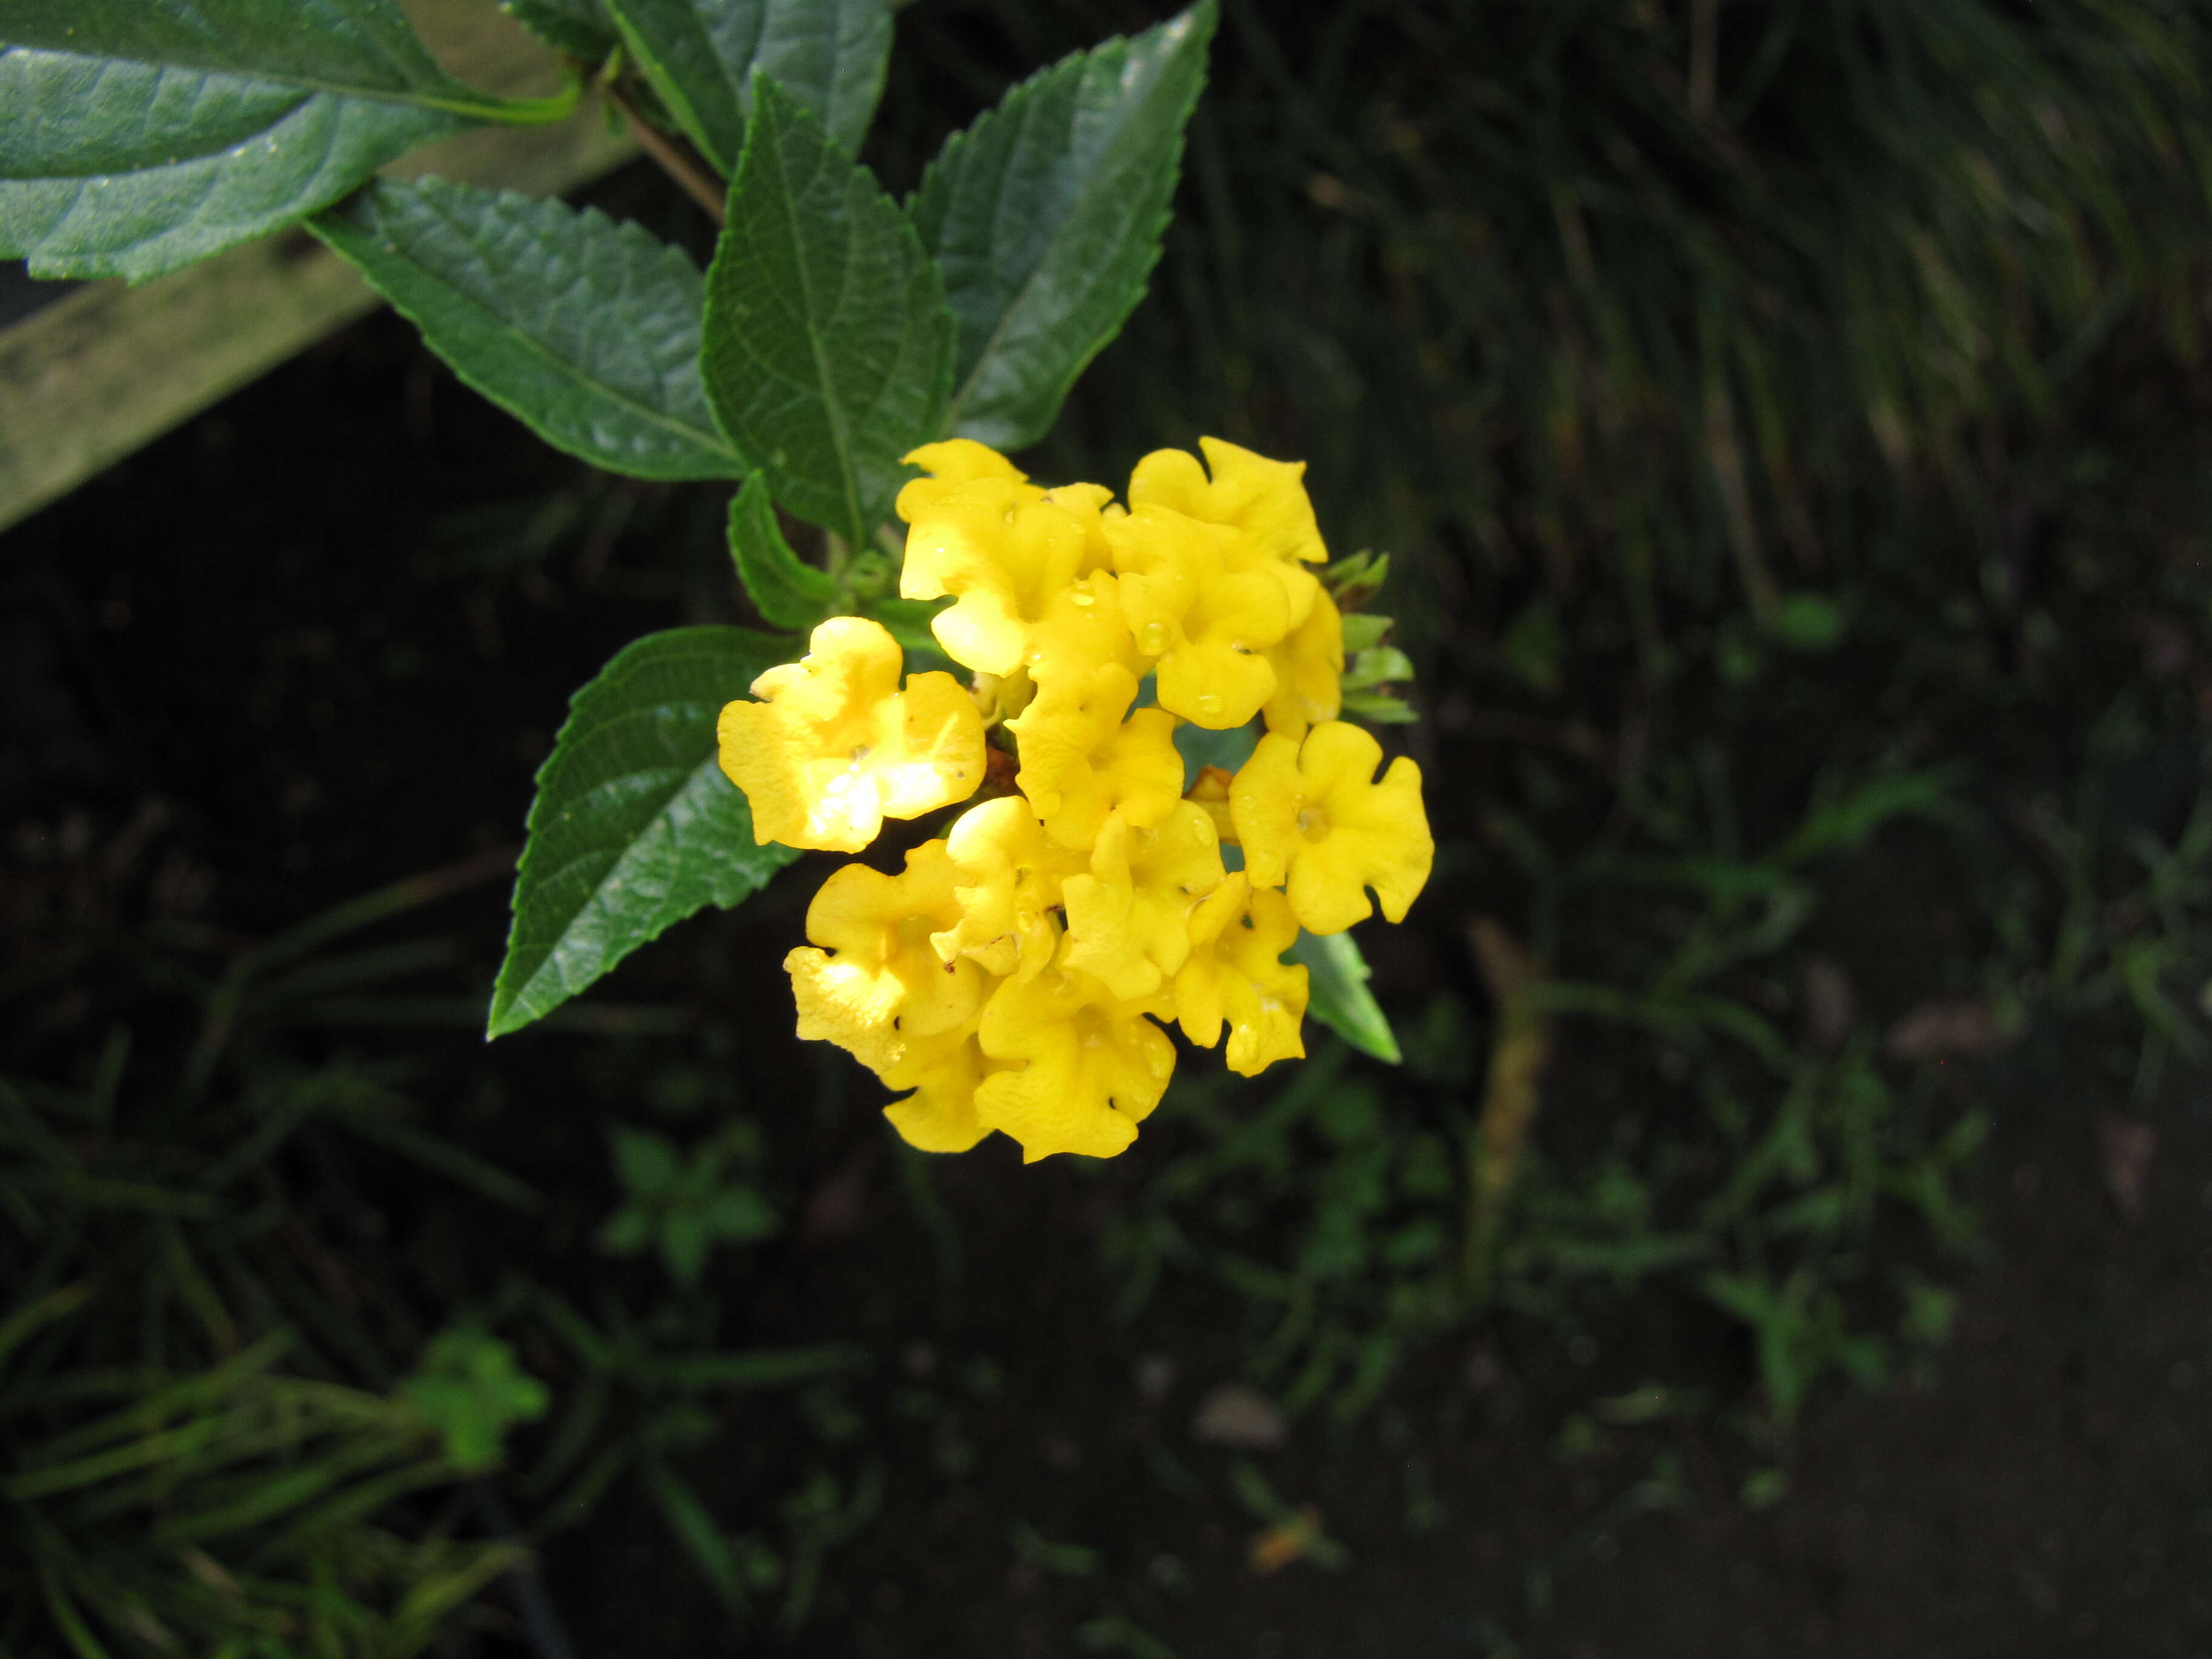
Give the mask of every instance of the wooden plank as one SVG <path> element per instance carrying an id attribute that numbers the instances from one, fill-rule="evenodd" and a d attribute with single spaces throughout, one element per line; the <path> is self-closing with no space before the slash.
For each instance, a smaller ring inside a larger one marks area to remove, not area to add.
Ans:
<path id="1" fill-rule="evenodd" d="M 134 289 L 113 281 L 86 284 L 0 332 L 0 529 L 14 523 L 380 303 L 349 267 L 296 230 L 246 245 L 210 261 Z M 432 145 L 385 170 L 402 179 L 431 173 L 535 195 L 564 194 L 636 155 L 633 141 L 611 129 L 606 111 L 588 98 L 576 115 L 554 126 L 477 128 Z M 485 0 L 410 0 L 408 9 L 441 62 L 464 81 L 504 95 L 538 95 L 559 86 L 558 62 Z"/>

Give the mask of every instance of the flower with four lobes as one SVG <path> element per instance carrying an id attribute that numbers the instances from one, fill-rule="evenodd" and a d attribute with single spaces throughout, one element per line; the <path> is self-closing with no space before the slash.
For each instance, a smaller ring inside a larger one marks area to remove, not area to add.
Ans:
<path id="1" fill-rule="evenodd" d="M 1054 840 L 1072 848 L 1090 846 L 1113 812 L 1140 830 L 1159 824 L 1182 797 L 1185 764 L 1172 739 L 1176 717 L 1158 707 L 1129 712 L 1139 690 L 1137 677 L 1119 663 L 1103 663 L 1080 679 L 1073 677 L 1041 686 L 1023 713 L 1006 725 L 1018 741 L 1022 763 L 1015 781 Z"/>
<path id="2" fill-rule="evenodd" d="M 808 944 L 787 957 L 802 1036 L 838 1042 L 903 1095 L 884 1110 L 902 1137 L 925 1151 L 961 1152 L 996 1130 L 1020 1143 L 1025 1158 L 1118 1153 L 1162 1097 L 1176 1062 L 1169 1022 L 1249 1073 L 1302 1054 L 1308 970 L 1282 959 L 1299 932 L 1334 933 L 1370 915 L 1369 886 L 1395 922 L 1425 880 L 1433 854 L 1413 763 L 1401 758 L 1376 782 L 1381 746 L 1340 720 L 1342 620 L 1308 565 L 1327 557 L 1302 481 L 1302 470 L 1208 438 L 1205 462 L 1176 450 L 1146 455 L 1132 477 L 1126 510 L 1096 484 L 1042 489 L 983 445 L 957 439 L 922 447 L 896 506 L 909 526 L 900 592 L 913 600 L 951 597 L 931 626 L 945 651 L 976 676 L 972 694 L 941 672 L 899 679 L 899 649 L 878 623 L 842 617 L 818 627 L 804 660 L 766 672 L 720 721 L 721 764 L 751 801 L 757 837 L 795 846 L 860 850 L 889 817 L 914 817 L 968 798 L 988 776 L 1004 793 L 972 805 L 893 876 L 856 864 L 831 875 L 807 913 Z M 1173 734 L 1181 720 L 1226 731 L 1258 717 L 1268 730 L 1238 774 L 1206 767 L 1188 787 Z M 1240 839 L 1246 867 L 1226 871 L 1220 844 Z M 1158 706 L 1136 708 L 1149 674 Z"/>
<path id="3" fill-rule="evenodd" d="M 1365 890 L 1372 886 L 1389 921 L 1401 921 L 1429 876 L 1435 850 L 1420 794 L 1419 766 L 1407 757 L 1395 760 L 1379 784 L 1373 776 L 1382 757 L 1379 743 L 1364 729 L 1340 720 L 1315 726 L 1301 744 L 1277 732 L 1263 737 L 1231 784 L 1231 811 L 1250 879 L 1261 886 L 1285 885 L 1290 909 L 1304 929 L 1321 935 L 1340 932 L 1373 914 Z"/>
<path id="4" fill-rule="evenodd" d="M 1181 801 L 1156 829 L 1135 828 L 1118 814 L 1109 816 L 1096 841 L 1088 872 L 1066 878 L 1062 886 L 1068 933 L 1058 959 L 1064 964 L 1094 975 L 1121 997 L 1143 997 L 1158 991 L 1183 964 L 1192 947 L 1190 915 L 1199 902 L 1221 884 L 1224 872 L 1214 823 L 1202 807 Z"/>
<path id="5" fill-rule="evenodd" d="M 1276 691 L 1276 671 L 1264 653 L 1284 640 L 1291 624 L 1291 605 L 1282 585 L 1267 570 L 1235 568 L 1234 556 L 1241 538 L 1236 530 L 1189 518 L 1170 508 L 1148 506 L 1104 522 L 1104 533 L 1114 551 L 1121 611 L 1141 655 L 1153 662 L 1159 706 L 1201 726 L 1224 730 L 1249 723 Z"/>
<path id="6" fill-rule="evenodd" d="M 950 673 L 912 675 L 899 690 L 903 654 L 887 630 L 873 621 L 841 616 L 815 628 L 805 659 L 766 671 L 750 686 L 758 702 L 733 701 L 720 710 L 717 729 L 720 768 L 749 799 L 757 842 L 856 853 L 873 842 L 885 816 L 908 819 L 965 799 L 981 783 L 985 765 L 984 727 L 973 700 Z"/>
<path id="7" fill-rule="evenodd" d="M 1114 579 L 1101 568 L 1103 546 L 1097 523 L 1108 492 L 1085 484 L 1044 492 L 974 441 L 957 439 L 917 449 L 904 459 L 938 475 L 910 482 L 901 492 L 897 509 L 910 523 L 899 586 L 902 598 L 925 601 L 952 594 L 956 602 L 933 618 L 932 630 L 949 656 L 975 671 L 1003 677 L 1027 669 L 1042 680 L 1059 664 L 1082 665 L 1128 657 L 1127 630 L 1120 617 Z"/>
<path id="8" fill-rule="evenodd" d="M 1283 894 L 1271 888 L 1254 890 L 1245 872 L 1231 872 L 1190 915 L 1190 954 L 1175 980 L 1174 993 L 1184 1035 L 1202 1048 L 1216 1044 L 1224 1021 L 1231 1030 L 1224 1060 L 1231 1071 L 1254 1076 L 1276 1060 L 1304 1057 L 1301 1030 L 1309 997 L 1309 973 L 1305 966 L 1280 961 L 1299 929 Z"/>
<path id="9" fill-rule="evenodd" d="M 1021 1144 L 1025 1163 L 1062 1151 L 1106 1158 L 1121 1152 L 1135 1137 L 1137 1123 L 1151 1112 L 1164 1094 L 1176 1060 L 1171 1041 L 1146 1015 L 1165 1011 L 1160 1001 L 1118 998 L 1101 980 L 1079 969 L 1055 966 L 1028 981 L 1006 981 L 986 1005 L 979 1034 L 982 1054 L 1012 1065 L 983 1079 L 975 1093 L 978 1119 Z"/>
<path id="10" fill-rule="evenodd" d="M 835 1042 L 878 1073 L 902 1064 L 913 1043 L 975 1029 L 988 976 L 973 960 L 942 960 L 931 943 L 933 933 L 957 926 L 963 911 L 955 892 L 958 875 L 945 842 L 932 841 L 908 852 L 903 874 L 893 877 L 857 863 L 834 872 L 811 902 L 805 925 L 811 946 L 796 948 L 785 958 L 799 1012 L 798 1036 Z"/>
<path id="11" fill-rule="evenodd" d="M 1162 449 L 1143 458 L 1133 472 L 1128 495 L 1133 513 L 1154 506 L 1206 524 L 1226 526 L 1238 532 L 1228 559 L 1232 571 L 1264 573 L 1282 586 L 1290 606 L 1290 627 L 1303 624 L 1321 590 L 1319 581 L 1302 565 L 1326 561 L 1327 553 L 1303 480 L 1304 464 L 1276 462 L 1219 440 L 1201 437 L 1200 446 L 1212 477 L 1188 452 Z"/>
<path id="12" fill-rule="evenodd" d="M 969 957 L 994 975 L 1030 979 L 1052 960 L 1062 934 L 1054 913 L 1061 903 L 1064 880 L 1089 868 L 1087 853 L 1059 846 L 1048 838 L 1029 803 L 1018 795 L 988 801 L 965 813 L 954 824 L 945 845 L 954 870 L 959 914 L 957 922 L 932 936 L 933 948 L 945 963 Z"/>

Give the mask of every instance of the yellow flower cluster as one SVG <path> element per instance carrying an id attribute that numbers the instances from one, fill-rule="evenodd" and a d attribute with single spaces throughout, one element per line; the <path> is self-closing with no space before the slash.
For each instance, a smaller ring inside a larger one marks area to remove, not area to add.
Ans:
<path id="1" fill-rule="evenodd" d="M 993 450 L 964 439 L 932 444 L 906 458 L 923 470 L 896 502 L 908 529 L 900 591 L 908 599 L 952 599 L 932 623 L 944 652 L 976 676 L 971 690 L 941 672 L 901 678 L 900 648 L 876 622 L 840 617 L 815 629 L 805 659 L 767 672 L 720 717 L 720 764 L 749 798 L 759 841 L 855 852 L 874 840 L 884 817 L 912 818 L 969 798 L 987 779 L 994 747 L 1014 788 L 972 806 L 891 875 L 857 863 L 833 873 L 809 907 L 806 945 L 788 956 L 801 1036 L 840 1043 L 905 1096 L 885 1109 L 902 1136 L 926 1151 L 963 1151 L 995 1129 L 1017 1139 L 1030 1161 L 1056 1152 L 1117 1154 L 1164 1095 L 1176 1058 L 1164 1021 L 1203 1047 L 1227 1039 L 1226 1063 L 1244 1075 L 1302 1054 L 1308 970 L 1281 960 L 1300 931 L 1335 933 L 1371 914 L 1368 889 L 1398 921 L 1427 879 L 1433 852 L 1414 763 L 1398 758 L 1377 781 L 1381 747 L 1364 730 L 1340 721 L 1341 618 L 1310 566 L 1327 556 L 1302 480 L 1303 469 L 1206 439 L 1205 459 L 1162 450 L 1139 463 L 1123 507 L 1097 484 L 1040 488 Z M 1188 792 L 1174 732 L 1182 722 L 1225 731 L 1258 718 L 1267 732 L 1235 778 L 1209 768 Z M 1243 868 L 1229 868 L 1223 845 L 1241 845 Z M 1134 708 L 1149 675 L 1156 706 Z"/>

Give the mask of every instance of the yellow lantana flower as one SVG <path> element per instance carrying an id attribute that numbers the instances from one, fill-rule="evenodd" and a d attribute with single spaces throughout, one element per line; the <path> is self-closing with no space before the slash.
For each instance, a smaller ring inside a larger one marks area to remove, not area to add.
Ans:
<path id="1" fill-rule="evenodd" d="M 1240 1075 L 1255 1075 L 1276 1060 L 1303 1057 L 1302 1024 L 1309 998 L 1309 969 L 1279 959 L 1296 939 L 1299 926 L 1283 895 L 1273 889 L 1253 890 L 1244 872 L 1233 872 L 1194 910 L 1189 923 L 1191 953 L 1174 981 L 1179 1021 L 1187 1038 L 1205 1048 L 1218 1042 L 1224 1020 L 1231 1030 L 1225 1063 Z"/>
<path id="2" fill-rule="evenodd" d="M 1109 817 L 1097 836 L 1088 873 L 1066 877 L 1062 889 L 1069 932 L 1060 957 L 1067 966 L 1094 974 L 1120 997 L 1140 997 L 1154 993 L 1182 967 L 1191 949 L 1190 914 L 1194 904 L 1219 884 L 1224 874 L 1217 832 L 1203 807 L 1181 801 L 1155 829 L 1138 829 L 1117 814 Z"/>
<path id="3" fill-rule="evenodd" d="M 988 975 L 974 961 L 944 962 L 931 944 L 932 933 L 957 924 L 962 909 L 955 891 L 957 874 L 945 843 L 929 841 L 908 852 L 903 873 L 893 877 L 858 863 L 834 872 L 810 903 L 805 925 L 810 946 L 793 949 L 785 960 L 799 1013 L 798 1036 L 835 1042 L 878 1073 L 902 1062 L 912 1041 L 973 1029 L 988 987 Z"/>
<path id="4" fill-rule="evenodd" d="M 1146 1015 L 1157 1005 L 1118 998 L 1094 975 L 1055 966 L 1028 981 L 1005 981 L 985 1006 L 979 1036 L 982 1054 L 1009 1066 L 982 1079 L 974 1097 L 979 1122 L 1007 1133 L 1022 1146 L 1025 1163 L 1061 1152 L 1111 1158 L 1134 1139 L 1137 1123 L 1156 1107 L 1171 1076 L 1176 1058 L 1171 1041 Z"/>
<path id="5" fill-rule="evenodd" d="M 1231 527 L 1241 532 L 1241 543 L 1231 562 L 1235 570 L 1266 569 L 1284 588 L 1291 608 L 1291 625 L 1303 623 L 1321 587 L 1304 563 L 1326 562 L 1328 555 L 1303 479 L 1305 464 L 1277 462 L 1221 440 L 1203 437 L 1199 441 L 1212 477 L 1188 452 L 1164 449 L 1145 456 L 1133 471 L 1128 494 L 1131 510 L 1158 505 L 1200 521 Z"/>
<path id="6" fill-rule="evenodd" d="M 963 814 L 954 823 L 945 845 L 955 873 L 958 919 L 932 936 L 933 947 L 943 962 L 970 957 L 992 974 L 1029 979 L 1044 968 L 1057 950 L 1060 930 L 1053 912 L 1061 902 L 1063 880 L 1088 868 L 1087 855 L 1051 842 L 1026 799 L 1015 795 L 987 801 Z"/>
<path id="7" fill-rule="evenodd" d="M 900 580 L 902 597 L 922 601 L 952 594 L 956 602 L 932 618 L 932 631 L 951 657 L 973 670 L 1002 677 L 1048 662 L 1089 663 L 1127 659 L 1130 650 L 1110 574 L 1098 568 L 1098 494 L 1088 486 L 1048 495 L 1013 476 L 980 476 L 936 495 L 916 495 L 922 480 L 907 485 L 900 498 L 902 513 L 914 501 Z"/>
<path id="8" fill-rule="evenodd" d="M 1006 723 L 1018 741 L 1021 766 L 1016 781 L 1054 840 L 1069 848 L 1090 847 L 1111 811 L 1138 828 L 1152 828 L 1167 816 L 1181 797 L 1185 765 L 1173 742 L 1174 716 L 1158 708 L 1128 711 L 1139 690 L 1138 677 L 1119 663 L 1106 663 L 1079 677 L 1060 678 L 1041 687 L 1019 717 Z"/>
<path id="9" fill-rule="evenodd" d="M 921 467 L 926 476 L 904 483 L 895 502 L 895 510 L 902 521 L 910 522 L 933 508 L 963 486 L 981 480 L 994 480 L 1014 487 L 1015 498 L 1023 501 L 1042 500 L 1047 492 L 1042 487 L 1034 485 L 1004 455 L 973 440 L 957 438 L 922 446 L 902 458 L 905 463 Z"/>
<path id="10" fill-rule="evenodd" d="M 1345 653 L 1340 612 L 1326 592 L 1317 592 L 1309 617 L 1267 654 L 1276 673 L 1276 690 L 1261 710 L 1269 731 L 1300 740 L 1312 725 L 1334 720 L 1340 711 Z"/>
<path id="11" fill-rule="evenodd" d="M 976 1086 L 996 1065 L 982 1054 L 973 1027 L 912 1042 L 899 1061 L 878 1073 L 887 1086 L 914 1091 L 888 1103 L 883 1111 L 903 1139 L 919 1151 L 949 1153 L 968 1151 L 992 1131 L 978 1117 L 975 1102 Z"/>
<path id="12" fill-rule="evenodd" d="M 1420 793 L 1419 766 L 1409 758 L 1397 758 L 1378 784 L 1373 777 L 1382 757 L 1380 744 L 1363 728 L 1331 720 L 1315 726 L 1300 744 L 1277 732 L 1264 736 L 1231 786 L 1231 809 L 1251 880 L 1259 886 L 1285 885 L 1290 908 L 1300 924 L 1316 935 L 1339 933 L 1372 914 L 1364 889 L 1372 886 L 1389 920 L 1399 922 L 1428 878 L 1435 850 Z"/>
<path id="13" fill-rule="evenodd" d="M 1291 623 L 1291 608 L 1281 585 L 1262 571 L 1235 571 L 1230 562 L 1241 541 L 1240 532 L 1155 505 L 1103 522 L 1103 532 L 1114 549 L 1122 612 L 1141 654 L 1155 659 L 1159 705 L 1204 727 L 1224 730 L 1248 723 L 1275 692 L 1277 675 L 1263 653 L 1284 639 Z"/>
<path id="14" fill-rule="evenodd" d="M 722 708 L 717 726 L 720 765 L 748 798 L 757 842 L 856 853 L 873 841 L 885 816 L 907 819 L 966 799 L 984 778 L 984 729 L 973 700 L 952 676 L 939 672 L 915 675 L 899 690 L 902 653 L 881 623 L 842 616 L 814 629 L 805 659 L 769 670 L 752 683 L 756 702 L 734 701 Z"/>
<path id="15" fill-rule="evenodd" d="M 1185 451 L 1159 450 L 1145 456 L 1133 471 L 1128 495 L 1133 509 L 1152 502 L 1167 506 L 1192 518 L 1238 528 L 1267 556 L 1294 562 L 1322 562 L 1328 557 L 1303 479 L 1306 464 L 1275 461 L 1219 439 L 1203 437 L 1199 441 L 1207 467 Z"/>

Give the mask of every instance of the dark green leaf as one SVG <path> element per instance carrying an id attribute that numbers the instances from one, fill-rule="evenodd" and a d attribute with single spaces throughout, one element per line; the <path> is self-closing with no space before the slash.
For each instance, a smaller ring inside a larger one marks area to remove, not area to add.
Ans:
<path id="1" fill-rule="evenodd" d="M 514 896 L 514 921 L 490 1009 L 488 1035 L 495 1037 L 529 1024 L 602 976 L 632 951 L 705 905 L 735 905 L 798 854 L 781 845 L 756 845 L 745 798 L 720 771 L 714 726 L 720 709 L 768 667 L 796 655 L 799 642 L 723 626 L 660 632 L 632 643 L 576 696 L 552 754 L 540 772 Z"/>
<path id="2" fill-rule="evenodd" d="M 702 366 L 708 398 L 733 446 L 761 465 L 783 507 L 861 545 L 887 514 L 903 472 L 898 457 L 939 431 L 951 380 L 956 325 L 945 306 L 938 272 L 909 225 L 866 170 L 851 162 L 814 120 L 773 82 L 758 81 L 745 146 L 730 193 L 728 215 L 708 276 Z"/>
<path id="3" fill-rule="evenodd" d="M 755 70 L 772 78 L 821 122 L 833 141 L 849 155 L 857 151 L 882 91 L 891 34 L 890 9 L 879 0 L 605 0 L 626 44 L 668 110 L 701 150 L 726 176 L 734 169 L 744 141 Z"/>
<path id="4" fill-rule="evenodd" d="M 1302 930 L 1288 954 L 1291 960 L 1307 965 L 1310 975 L 1309 1012 L 1360 1051 L 1393 1065 L 1401 1063 L 1401 1050 L 1384 1016 L 1366 985 L 1371 973 L 1349 932 L 1317 937 Z"/>
<path id="5" fill-rule="evenodd" d="M 446 75 L 423 46 L 395 0 L 9 0 L 0 14 L 0 41 L 143 65 L 179 67 L 283 82 L 312 91 L 455 103 L 471 109 L 498 105 Z"/>
<path id="6" fill-rule="evenodd" d="M 624 1187 L 636 1195 L 649 1197 L 663 1194 L 674 1186 L 681 1170 L 681 1159 L 673 1144 L 665 1137 L 648 1131 L 623 1127 L 617 1128 L 611 1139 L 617 1167 Z"/>
<path id="7" fill-rule="evenodd" d="M 733 560 L 744 586 L 763 619 L 778 627 L 803 630 L 810 629 L 837 609 L 838 586 L 828 574 L 800 560 L 786 541 L 778 525 L 769 489 L 763 476 L 756 472 L 732 501 L 728 522 L 728 536 Z"/>
<path id="8" fill-rule="evenodd" d="M 954 431 L 1005 449 L 1018 448 L 1044 435 L 1079 372 L 1115 333 L 1143 295 L 1170 214 L 1187 121 L 1204 82 L 1206 49 L 1216 20 L 1212 0 L 1133 39 L 1116 39 L 1072 57 L 1016 88 L 965 132 L 956 136 L 931 165 L 908 210 L 926 246 L 943 267 L 948 298 L 960 325 L 959 356 L 951 416 Z"/>
<path id="9" fill-rule="evenodd" d="M 939 665 L 950 670 L 956 666 L 943 656 L 943 648 L 934 636 L 931 625 L 932 619 L 945 605 L 936 601 L 911 601 L 887 597 L 863 603 L 860 613 L 880 623 L 908 653 L 926 653 L 939 659 Z M 922 672 L 922 666 L 909 662 L 909 668 Z"/>
<path id="10" fill-rule="evenodd" d="M 620 42 L 613 26 L 598 0 L 502 0 L 502 8 L 550 46 L 595 64 L 610 58 Z"/>
<path id="11" fill-rule="evenodd" d="M 718 432 L 697 376 L 702 277 L 687 257 L 637 228 L 560 204 L 430 179 L 410 185 L 380 181 L 312 228 L 423 331 L 425 340 L 468 384 L 560 448 L 611 471 L 665 480 L 739 476 L 744 467 Z"/>
<path id="12" fill-rule="evenodd" d="M 389 160 L 467 124 L 453 112 L 210 71 L 13 47 L 0 52 L 0 109 L 38 109 L 41 118 L 0 125 L 0 255 L 25 258 L 35 276 L 152 278 L 295 222 L 343 196 Z"/>

